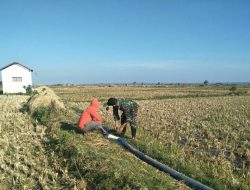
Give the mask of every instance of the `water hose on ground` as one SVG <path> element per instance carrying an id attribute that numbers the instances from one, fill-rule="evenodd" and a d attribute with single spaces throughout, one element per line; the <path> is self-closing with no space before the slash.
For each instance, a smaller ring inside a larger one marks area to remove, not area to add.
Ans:
<path id="1" fill-rule="evenodd" d="M 116 135 L 109 134 L 105 136 L 110 140 L 116 141 L 128 150 L 139 158 L 147 163 L 163 172 L 167 173 L 174 178 L 178 180 L 182 181 L 187 185 L 192 188 L 196 190 L 211 190 L 213 189 L 209 187 L 181 173 L 155 160 L 141 152 L 129 144 L 124 138 L 115 136 Z"/>

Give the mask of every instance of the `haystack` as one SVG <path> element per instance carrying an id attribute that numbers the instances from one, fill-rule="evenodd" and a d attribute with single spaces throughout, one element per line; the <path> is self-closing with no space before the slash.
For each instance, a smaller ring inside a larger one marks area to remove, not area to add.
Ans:
<path id="1" fill-rule="evenodd" d="M 31 113 L 35 112 L 39 107 L 52 107 L 54 111 L 65 109 L 64 103 L 61 100 L 54 92 L 53 90 L 48 87 L 44 86 L 42 86 L 35 89 L 38 93 L 33 96 L 32 97 L 29 102 L 29 109 Z"/>

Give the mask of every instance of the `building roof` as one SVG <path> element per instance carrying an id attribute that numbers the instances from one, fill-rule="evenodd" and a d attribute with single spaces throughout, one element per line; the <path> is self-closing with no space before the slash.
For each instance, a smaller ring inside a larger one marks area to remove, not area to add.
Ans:
<path id="1" fill-rule="evenodd" d="M 33 72 L 33 70 L 17 62 L 13 62 L 13 63 L 7 65 L 1 68 L 0 67 L 0 71 L 1 71 L 7 68 L 8 67 L 12 66 L 13 65 L 18 65 L 32 72 Z"/>

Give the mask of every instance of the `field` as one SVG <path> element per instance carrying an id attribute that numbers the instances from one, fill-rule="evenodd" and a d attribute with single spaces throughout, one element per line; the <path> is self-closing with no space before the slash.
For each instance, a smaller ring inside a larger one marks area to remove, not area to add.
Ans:
<path id="1" fill-rule="evenodd" d="M 9 189 L 61 189 L 166 189 L 189 189 L 186 185 L 157 170 L 141 161 L 118 145 L 103 138 L 101 134 L 94 133 L 87 138 L 78 132 L 75 126 L 81 113 L 89 104 L 93 97 L 97 97 L 103 104 L 109 97 L 128 98 L 136 100 L 140 106 L 138 118 L 138 135 L 135 141 L 130 139 L 130 131 L 128 127 L 126 138 L 132 145 L 153 158 L 215 189 L 249 189 L 250 167 L 250 86 L 246 85 L 237 86 L 211 85 L 204 86 L 192 85 L 141 85 L 135 86 L 102 85 L 98 86 L 50 86 L 63 101 L 67 110 L 44 118 L 42 124 L 27 114 L 19 111 L 22 102 L 26 100 L 28 96 L 0 96 L 0 105 L 5 114 L 1 116 L 1 156 L 1 175 L 0 185 Z M 112 110 L 107 111 L 101 106 L 100 113 L 106 120 L 108 125 L 113 129 Z M 36 145 L 31 145 L 27 139 L 32 139 Z M 36 159 L 38 153 L 40 159 Z"/>
<path id="2" fill-rule="evenodd" d="M 170 166 L 216 189 L 247 189 L 250 185 L 248 179 L 250 175 L 249 171 L 250 149 L 249 141 L 250 137 L 250 105 L 249 86 L 237 86 L 237 91 L 241 92 L 245 92 L 238 96 L 232 94 L 232 86 L 191 86 L 187 85 L 185 86 L 116 86 L 102 87 L 104 86 L 66 87 L 53 87 L 54 91 L 63 99 L 69 109 L 74 110 L 79 113 L 87 106 L 93 97 L 97 97 L 104 103 L 109 97 L 130 98 L 135 100 L 139 103 L 140 107 L 138 119 L 139 128 L 138 141 L 130 142 L 144 152 Z M 102 115 L 107 118 L 111 126 L 113 125 L 111 111 L 107 112 L 102 108 Z M 126 134 L 130 137 L 129 130 Z"/>

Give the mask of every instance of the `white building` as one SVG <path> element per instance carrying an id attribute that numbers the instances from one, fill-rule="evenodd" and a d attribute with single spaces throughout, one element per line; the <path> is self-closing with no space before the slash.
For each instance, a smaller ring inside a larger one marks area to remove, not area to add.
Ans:
<path id="1" fill-rule="evenodd" d="M 34 71 L 21 64 L 16 62 L 14 62 L 1 68 L 2 82 L 3 93 L 24 93 L 26 92 L 24 88 L 24 86 L 32 85 L 32 72 Z"/>

